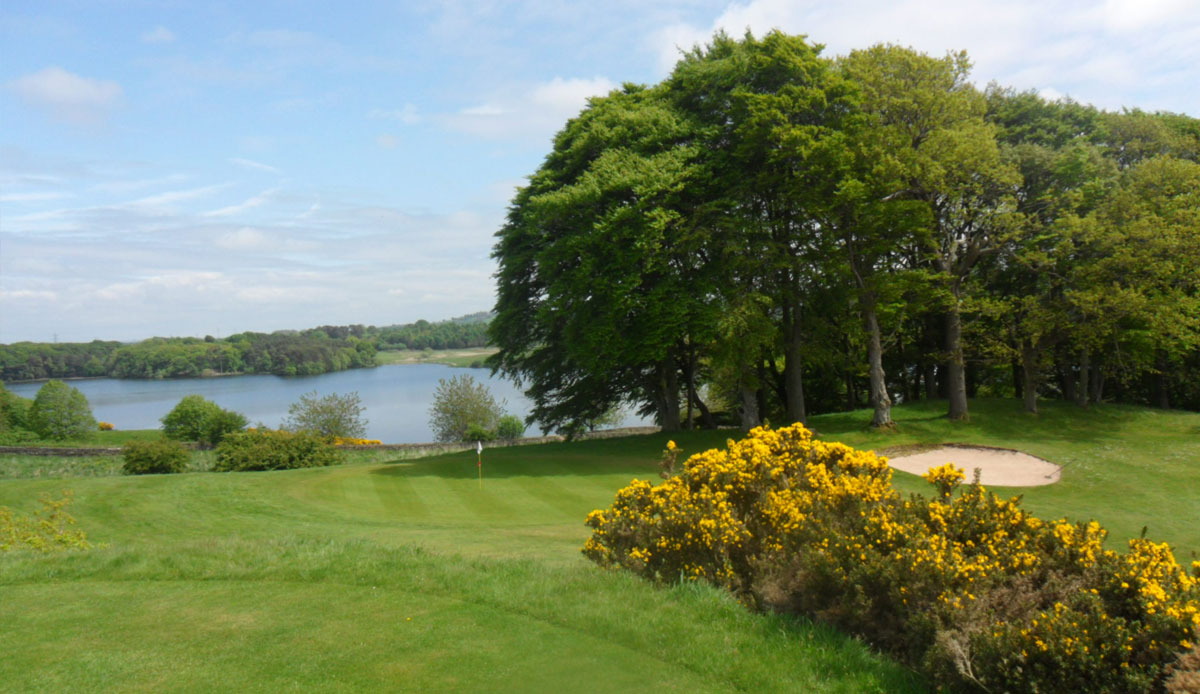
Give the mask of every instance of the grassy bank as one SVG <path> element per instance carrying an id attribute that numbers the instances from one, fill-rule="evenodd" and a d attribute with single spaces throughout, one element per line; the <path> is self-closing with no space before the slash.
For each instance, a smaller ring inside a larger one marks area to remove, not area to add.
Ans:
<path id="1" fill-rule="evenodd" d="M 376 357 L 378 365 L 407 364 L 419 364 L 423 363 L 436 364 L 458 367 L 469 367 L 480 365 L 490 356 L 498 351 L 494 348 L 472 348 L 466 349 L 431 350 L 390 350 L 377 352 Z"/>
<path id="2" fill-rule="evenodd" d="M 0 556 L 1 681 L 14 691 L 112 690 L 133 691 L 692 691 L 923 692 L 919 679 L 853 640 L 800 621 L 751 614 L 722 594 L 697 585 L 662 589 L 590 565 L 579 557 L 587 511 L 610 503 L 615 490 L 633 478 L 656 479 L 656 459 L 670 436 L 659 435 L 485 451 L 481 486 L 472 452 L 404 462 L 265 473 L 0 480 L 0 504 L 32 511 L 38 493 L 70 487 L 77 497 L 71 510 L 99 548 L 75 556 Z M 1066 466 L 1060 485 L 1022 490 L 1028 507 L 1049 517 L 1096 518 L 1114 530 L 1114 547 L 1149 525 L 1148 537 L 1173 541 L 1181 559 L 1200 546 L 1200 415 L 1113 407 L 1085 410 L 1050 404 L 1037 419 L 1021 415 L 1017 402 L 974 402 L 972 422 L 954 425 L 942 419 L 940 402 L 897 407 L 898 434 L 867 431 L 867 412 L 815 417 L 812 424 L 823 436 L 868 448 L 953 441 L 1019 448 Z M 736 432 L 686 432 L 673 437 L 690 453 L 720 444 Z M 924 482 L 897 472 L 900 487 L 919 490 Z"/>

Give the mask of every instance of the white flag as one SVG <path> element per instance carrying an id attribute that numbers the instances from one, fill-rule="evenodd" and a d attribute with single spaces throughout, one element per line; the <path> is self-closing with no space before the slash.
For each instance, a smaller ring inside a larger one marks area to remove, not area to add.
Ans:
<path id="1" fill-rule="evenodd" d="M 477 454 L 481 456 L 482 450 L 482 443 L 481 441 L 477 441 Z"/>

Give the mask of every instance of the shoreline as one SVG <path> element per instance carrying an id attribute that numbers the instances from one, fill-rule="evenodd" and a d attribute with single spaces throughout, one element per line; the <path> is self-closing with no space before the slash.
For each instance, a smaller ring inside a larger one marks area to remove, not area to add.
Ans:
<path id="1" fill-rule="evenodd" d="M 477 368 L 486 369 L 486 366 L 475 367 L 453 363 L 452 359 L 465 356 L 474 357 L 479 356 L 485 358 L 495 353 L 495 349 L 481 351 L 482 348 L 435 350 L 430 353 L 413 350 L 379 350 L 378 354 L 386 353 L 409 352 L 419 356 L 401 361 L 393 361 L 373 365 L 313 374 L 291 376 L 266 372 L 206 372 L 195 375 L 154 378 L 121 377 L 108 375 L 94 376 L 70 376 L 4 381 L 0 381 L 4 385 L 20 385 L 42 383 L 52 380 L 57 380 L 67 382 L 109 379 L 124 381 L 166 381 L 192 379 L 212 379 L 245 376 L 277 376 L 281 378 L 299 378 L 364 369 L 370 369 L 388 366 L 404 366 L 434 364 L 459 368 Z"/>

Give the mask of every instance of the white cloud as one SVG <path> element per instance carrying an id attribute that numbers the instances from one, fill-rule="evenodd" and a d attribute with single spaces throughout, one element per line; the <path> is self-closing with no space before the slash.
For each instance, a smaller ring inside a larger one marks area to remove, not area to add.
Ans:
<path id="1" fill-rule="evenodd" d="M 24 193 L 10 193 L 0 194 L 0 203 L 13 203 L 38 202 L 56 200 L 69 197 L 71 194 L 59 192 L 28 192 Z"/>
<path id="2" fill-rule="evenodd" d="M 163 177 L 156 178 L 110 181 L 90 186 L 90 190 L 107 193 L 130 193 L 134 191 L 166 184 L 173 184 L 187 180 L 187 176 L 180 174 L 171 174 Z"/>
<path id="3" fill-rule="evenodd" d="M 229 162 L 243 168 L 264 171 L 277 174 L 283 174 L 281 170 L 273 166 L 259 162 L 243 158 L 229 158 Z"/>
<path id="4" fill-rule="evenodd" d="M 752 0 L 731 4 L 708 24 L 672 23 L 648 34 L 648 45 L 658 57 L 660 75 L 668 74 L 680 56 L 679 51 L 707 43 L 717 29 L 739 38 L 748 28 L 758 37 L 775 28 L 794 34 L 806 34 L 811 42 L 826 45 L 825 56 L 839 55 L 880 42 L 898 43 L 934 55 L 965 48 L 974 63 L 973 78 L 980 86 L 994 80 L 1006 86 L 1063 94 L 1108 109 L 1131 105 L 1200 114 L 1200 91 L 1191 87 L 1200 83 L 1200 2 L 1189 0 L 1107 0 L 1101 3 L 1072 0 L 1014 0 L 1002 3 L 979 0 L 846 0 L 837 4 L 790 0 Z M 1144 91 L 1164 75 L 1173 75 L 1174 90 L 1158 90 L 1157 102 L 1147 103 Z"/>
<path id="5" fill-rule="evenodd" d="M 160 25 L 141 34 L 140 38 L 142 42 L 154 44 L 170 43 L 176 41 L 176 35 L 164 26 Z"/>
<path id="6" fill-rule="evenodd" d="M 1107 0 L 1100 11 L 1104 25 L 1111 30 L 1119 32 L 1128 32 L 1139 31 L 1163 24 L 1168 21 L 1175 21 L 1187 14 L 1190 5 L 1194 10 L 1195 0 Z"/>
<path id="7" fill-rule="evenodd" d="M 521 89 L 509 90 L 502 96 L 497 96 L 461 110 L 455 114 L 441 118 L 443 124 L 453 130 L 490 138 L 524 137 L 541 139 L 547 138 L 570 118 L 578 114 L 585 106 L 589 97 L 606 94 L 618 86 L 606 77 L 597 76 L 589 79 L 556 77 L 550 81 L 534 84 Z"/>
<path id="8" fill-rule="evenodd" d="M 18 93 L 26 102 L 49 112 L 58 119 L 79 125 L 89 125 L 101 122 L 106 118 L 109 111 L 121 100 L 123 93 L 121 86 L 115 81 L 91 79 L 74 74 L 56 66 L 51 66 L 37 72 L 23 76 L 9 83 L 9 87 Z"/>
<path id="9" fill-rule="evenodd" d="M 476 106 L 468 107 L 460 110 L 459 114 L 465 116 L 479 116 L 488 117 L 505 115 L 508 111 L 498 106 L 491 104 L 482 104 Z"/>
<path id="10" fill-rule="evenodd" d="M 556 76 L 552 81 L 538 85 L 532 92 L 532 100 L 535 105 L 553 110 L 558 113 L 577 113 L 585 106 L 589 97 L 606 94 L 617 87 L 612 81 L 603 77 L 595 77 L 591 79 L 563 79 Z"/>
<path id="11" fill-rule="evenodd" d="M 215 184 L 191 189 L 170 191 L 140 198 L 117 206 L 122 208 L 145 209 L 167 209 L 177 203 L 206 196 L 223 189 L 228 188 L 230 184 Z"/>
<path id="12" fill-rule="evenodd" d="M 369 119 L 395 120 L 407 125 L 414 125 L 418 123 L 422 120 L 416 107 L 410 103 L 406 103 L 402 108 L 390 110 L 378 109 L 372 109 L 368 114 Z"/>
<path id="13" fill-rule="evenodd" d="M 57 295 L 55 292 L 42 290 L 10 290 L 0 289 L 0 300 L 11 300 L 28 301 L 32 300 L 39 301 L 53 301 L 57 300 Z"/>
<path id="14" fill-rule="evenodd" d="M 216 241 L 216 246 L 230 250 L 253 250 L 273 246 L 273 242 L 264 233 L 257 229 L 249 227 L 244 227 L 221 235 Z"/>
<path id="15" fill-rule="evenodd" d="M 395 135 L 387 134 L 380 134 L 375 139 L 376 144 L 380 147 L 386 149 L 393 149 L 399 145 L 399 139 Z"/>
<path id="16" fill-rule="evenodd" d="M 218 217 L 231 216 L 239 214 L 262 205 L 269 201 L 273 195 L 279 192 L 282 188 L 276 187 L 264 191 L 240 203 L 210 211 L 204 213 L 204 217 Z"/>

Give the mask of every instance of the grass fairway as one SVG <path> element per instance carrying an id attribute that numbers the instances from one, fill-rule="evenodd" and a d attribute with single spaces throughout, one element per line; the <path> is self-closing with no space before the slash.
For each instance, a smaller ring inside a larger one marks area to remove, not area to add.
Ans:
<path id="1" fill-rule="evenodd" d="M 620 573 L 598 570 L 579 557 L 587 511 L 610 503 L 615 490 L 635 476 L 652 480 L 666 435 L 486 450 L 481 490 L 472 453 L 413 461 L 282 472 L 98 478 L 0 480 L 0 504 L 30 511 L 39 492 L 71 487 L 77 496 L 72 511 L 91 540 L 106 545 L 86 553 L 52 556 L 0 554 L 0 681 L 5 691 L 423 691 L 925 692 L 920 678 L 837 633 L 784 617 L 754 615 L 718 591 L 692 584 L 663 590 Z M 868 448 L 954 441 L 1018 448 L 1066 466 L 1060 485 L 1023 490 L 1028 507 L 1047 517 L 1095 518 L 1111 528 L 1116 549 L 1148 524 L 1150 538 L 1171 540 L 1182 560 L 1200 545 L 1200 415 L 1117 407 L 1087 410 L 1048 404 L 1037 419 L 1019 413 L 1019 403 L 974 401 L 971 423 L 953 425 L 941 418 L 942 402 L 897 407 L 898 434 L 868 432 L 864 412 L 815 417 L 811 424 L 825 437 Z M 675 437 L 688 453 L 719 445 L 736 432 L 688 432 Z M 897 472 L 900 487 L 923 491 L 922 480 Z"/>
<path id="2" fill-rule="evenodd" d="M 922 682 L 906 670 L 835 632 L 791 619 L 753 615 L 721 592 L 694 584 L 664 590 L 620 573 L 598 570 L 579 557 L 587 510 L 610 503 L 614 491 L 635 476 L 651 475 L 662 440 L 647 438 L 488 450 L 482 490 L 470 453 L 402 463 L 279 472 L 0 481 L 0 504 L 31 511 L 38 493 L 68 487 L 75 491 L 74 513 L 91 540 L 107 545 L 78 555 L 0 555 L 0 681 L 5 691 L 137 691 L 688 692 L 919 692 Z"/>

